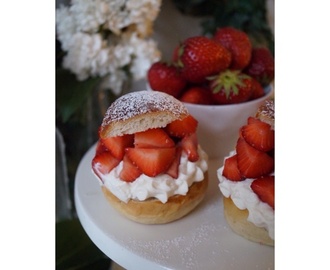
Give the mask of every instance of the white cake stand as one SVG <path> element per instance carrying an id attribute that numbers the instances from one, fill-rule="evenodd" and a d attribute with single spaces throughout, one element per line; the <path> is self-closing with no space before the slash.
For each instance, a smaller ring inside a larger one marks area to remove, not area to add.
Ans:
<path id="1" fill-rule="evenodd" d="M 142 225 L 129 220 L 122 216 L 111 207 L 103 196 L 100 185 L 91 171 L 91 161 L 95 152 L 95 145 L 89 149 L 82 159 L 78 168 L 75 181 L 75 203 L 78 215 L 83 227 L 96 246 L 115 262 L 126 269 L 142 269 L 146 270 L 169 269 L 179 270 L 190 269 L 227 269 L 274 269 L 274 248 L 251 242 L 233 233 L 227 224 L 223 214 L 223 205 L 215 170 L 223 164 L 221 160 L 209 160 L 209 186 L 206 197 L 202 203 L 192 213 L 178 221 L 163 225 Z"/>

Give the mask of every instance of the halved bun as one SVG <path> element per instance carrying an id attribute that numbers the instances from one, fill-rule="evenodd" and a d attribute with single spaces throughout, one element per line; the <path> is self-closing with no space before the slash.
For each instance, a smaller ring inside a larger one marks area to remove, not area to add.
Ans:
<path id="1" fill-rule="evenodd" d="M 270 238 L 266 229 L 264 228 L 258 227 L 252 223 L 247 220 L 248 216 L 248 210 L 239 210 L 233 202 L 231 198 L 223 197 L 224 207 L 224 214 L 227 221 L 233 231 L 238 234 L 251 241 L 271 246 L 274 246 L 274 240 Z"/>
<path id="2" fill-rule="evenodd" d="M 122 96 L 112 103 L 105 115 L 100 130 L 100 137 L 103 138 L 117 136 L 121 136 L 125 134 L 131 134 L 153 128 L 162 128 L 175 120 L 182 119 L 189 115 L 187 108 L 178 100 L 172 96 L 162 92 L 154 91 L 136 91 Z"/>
<path id="3" fill-rule="evenodd" d="M 145 201 L 130 200 L 126 203 L 122 201 L 115 196 L 104 186 L 102 186 L 102 190 L 108 202 L 123 215 L 136 222 L 146 224 L 165 224 L 179 219 L 191 212 L 203 199 L 207 190 L 208 184 L 208 176 L 205 172 L 205 177 L 203 181 L 193 183 L 186 195 L 175 195 L 169 198 L 167 202 L 163 203 L 156 199 L 149 199 Z"/>

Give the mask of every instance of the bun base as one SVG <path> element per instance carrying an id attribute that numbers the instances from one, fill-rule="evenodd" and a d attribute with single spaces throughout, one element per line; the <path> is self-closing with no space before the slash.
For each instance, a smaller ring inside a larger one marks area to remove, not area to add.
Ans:
<path id="1" fill-rule="evenodd" d="M 247 220 L 248 216 L 248 210 L 241 210 L 238 208 L 236 206 L 230 198 L 223 197 L 224 207 L 224 214 L 227 221 L 233 231 L 239 235 L 251 241 L 270 246 L 274 246 L 274 240 L 270 238 L 266 229 L 256 226 L 252 223 Z"/>
<path id="2" fill-rule="evenodd" d="M 187 194 L 185 195 L 175 195 L 170 197 L 166 203 L 163 203 L 157 199 L 148 199 L 144 201 L 131 200 L 126 203 L 120 200 L 114 195 L 104 186 L 102 186 L 102 190 L 108 202 L 119 212 L 131 220 L 144 224 L 165 224 L 179 219 L 188 214 L 200 204 L 206 193 L 208 185 L 208 176 L 206 171 L 204 180 L 200 182 L 196 182 L 191 185 Z"/>

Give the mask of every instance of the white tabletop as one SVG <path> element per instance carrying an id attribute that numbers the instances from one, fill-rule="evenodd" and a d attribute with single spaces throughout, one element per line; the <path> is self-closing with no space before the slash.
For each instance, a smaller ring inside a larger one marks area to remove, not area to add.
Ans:
<path id="1" fill-rule="evenodd" d="M 91 161 L 95 152 L 95 144 L 85 155 L 81 161 L 78 168 L 75 181 L 75 203 L 78 215 L 84 229 L 95 244 L 111 259 L 126 269 L 142 269 L 146 270 L 169 269 L 181 270 L 188 269 L 205 269 L 209 270 L 216 269 L 274 269 L 274 248 L 251 242 L 233 233 L 227 224 L 223 214 L 223 205 L 216 175 L 216 169 L 221 166 L 222 161 L 216 160 L 209 160 L 209 174 L 210 184 L 205 199 L 192 213 L 178 221 L 162 225 L 144 225 L 133 222 L 120 215 L 104 198 L 99 183 L 91 171 Z"/>

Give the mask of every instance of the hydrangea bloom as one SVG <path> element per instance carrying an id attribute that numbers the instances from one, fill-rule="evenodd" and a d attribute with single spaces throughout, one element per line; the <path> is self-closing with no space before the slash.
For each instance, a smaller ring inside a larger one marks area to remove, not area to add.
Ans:
<path id="1" fill-rule="evenodd" d="M 124 81 L 129 77 L 135 80 L 139 80 L 145 76 L 148 69 L 152 63 L 160 59 L 161 55 L 154 40 L 149 38 L 152 31 L 153 21 L 157 18 L 162 0 L 72 0 L 70 6 L 61 6 L 56 13 L 57 38 L 61 43 L 62 49 L 67 52 L 63 60 L 63 67 L 69 70 L 75 74 L 78 80 L 84 80 L 90 77 L 104 77 L 106 80 L 105 85 L 115 93 L 119 94 Z"/>

